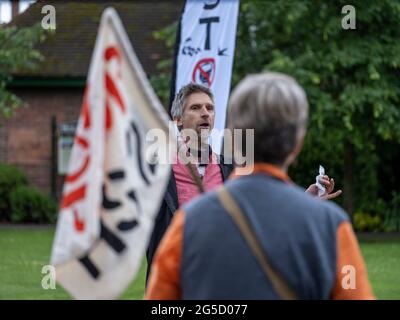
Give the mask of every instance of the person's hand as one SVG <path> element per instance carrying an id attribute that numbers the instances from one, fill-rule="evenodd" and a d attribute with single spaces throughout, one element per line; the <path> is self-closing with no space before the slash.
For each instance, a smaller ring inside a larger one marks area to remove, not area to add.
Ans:
<path id="1" fill-rule="evenodd" d="M 331 179 L 326 175 L 325 175 L 320 179 L 320 183 L 326 188 L 326 193 L 322 196 L 319 198 L 326 200 L 334 199 L 335 198 L 339 196 L 342 192 L 342 190 L 339 190 L 333 193 L 335 183 L 333 178 Z M 314 196 L 318 196 L 318 188 L 315 184 L 311 184 L 306 191 L 308 193 Z"/>

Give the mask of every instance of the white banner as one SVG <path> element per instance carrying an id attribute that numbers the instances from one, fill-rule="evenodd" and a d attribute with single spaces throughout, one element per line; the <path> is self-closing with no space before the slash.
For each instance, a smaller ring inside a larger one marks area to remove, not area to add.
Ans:
<path id="1" fill-rule="evenodd" d="M 154 93 L 132 48 L 115 9 L 109 8 L 103 13 L 89 71 L 87 85 L 81 115 L 79 120 L 67 175 L 65 181 L 51 260 L 56 269 L 56 280 L 76 299 L 116 299 L 130 283 L 140 267 L 158 208 L 169 177 L 170 166 L 166 164 L 150 165 L 146 158 L 152 146 L 145 140 L 147 131 L 154 128 L 165 131 L 165 136 L 171 138 L 168 134 L 168 116 Z"/>
<path id="2" fill-rule="evenodd" d="M 239 0 L 187 0 L 181 20 L 180 31 L 180 40 L 179 49 L 176 59 L 176 72 L 175 93 L 177 93 L 181 87 L 191 82 L 197 83 L 209 87 L 213 93 L 215 98 L 215 122 L 214 129 L 221 130 L 225 129 L 226 110 L 230 89 L 232 69 L 235 46 L 236 31 L 239 6 Z M 219 153 L 221 148 L 221 138 L 213 135 L 211 143 L 214 151 Z"/>

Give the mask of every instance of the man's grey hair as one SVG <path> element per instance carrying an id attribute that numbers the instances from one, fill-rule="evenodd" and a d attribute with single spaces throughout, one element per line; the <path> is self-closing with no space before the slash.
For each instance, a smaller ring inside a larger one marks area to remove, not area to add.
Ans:
<path id="1" fill-rule="evenodd" d="M 177 94 L 176 94 L 171 107 L 171 113 L 172 119 L 178 118 L 182 117 L 183 111 L 187 100 L 189 96 L 195 93 L 204 93 L 208 95 L 213 102 L 214 102 L 214 98 L 212 93 L 210 89 L 204 86 L 194 83 L 189 83 L 181 88 Z"/>
<path id="2" fill-rule="evenodd" d="M 228 114 L 228 129 L 254 129 L 254 160 L 257 162 L 267 162 L 280 165 L 283 164 L 289 155 L 295 148 L 299 138 L 305 134 L 305 130 L 308 117 L 308 104 L 306 94 L 300 85 L 291 77 L 280 73 L 266 72 L 266 73 L 250 75 L 243 79 L 236 87 L 231 95 Z"/>

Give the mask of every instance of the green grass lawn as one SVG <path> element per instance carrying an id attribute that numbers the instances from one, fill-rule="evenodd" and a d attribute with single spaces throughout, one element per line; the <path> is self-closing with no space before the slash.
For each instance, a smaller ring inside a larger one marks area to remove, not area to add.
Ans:
<path id="1" fill-rule="evenodd" d="M 0 228 L 0 299 L 69 299 L 69 295 L 58 284 L 55 290 L 44 290 L 41 286 L 42 276 L 41 271 L 43 266 L 49 263 L 49 259 L 54 232 L 53 228 L 38 229 Z M 379 299 L 400 299 L 400 241 L 388 241 L 384 242 L 366 242 L 361 244 L 361 248 L 368 267 L 368 273 L 374 292 Z M 121 299 L 142 299 L 144 290 L 145 263 L 144 261 L 137 277 L 123 294 Z"/>
<path id="2" fill-rule="evenodd" d="M 368 274 L 374 293 L 378 299 L 393 299 L 400 300 L 400 240 L 395 241 L 375 242 L 365 242 L 360 244 L 363 255 L 367 265 Z"/>
<path id="3" fill-rule="evenodd" d="M 51 250 L 54 234 L 54 229 L 8 229 L 0 228 L 0 299 L 70 299 L 69 295 L 58 283 L 55 289 L 44 290 L 41 285 L 43 275 L 41 272 L 43 266 L 49 264 Z M 145 279 L 145 263 L 143 263 L 135 281 L 134 280 L 121 297 L 121 299 L 143 299 Z"/>

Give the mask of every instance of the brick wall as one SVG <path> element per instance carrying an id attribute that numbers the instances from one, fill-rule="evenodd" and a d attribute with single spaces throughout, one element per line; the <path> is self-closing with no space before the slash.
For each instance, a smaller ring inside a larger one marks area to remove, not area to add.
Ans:
<path id="1" fill-rule="evenodd" d="M 15 116 L 12 119 L 5 122 L 4 126 L 0 127 L 0 160 L 15 165 L 23 170 L 26 174 L 30 183 L 36 186 L 45 192 L 51 194 L 52 160 L 52 133 L 51 126 L 52 116 L 54 116 L 58 124 L 77 120 L 80 112 L 83 95 L 83 89 L 60 89 L 54 88 L 48 89 L 31 88 L 33 89 L 22 89 L 14 90 L 14 93 L 26 102 L 26 107 L 18 109 Z M 62 185 L 62 177 L 57 175 L 56 184 L 56 192 L 58 198 L 60 196 Z"/>

